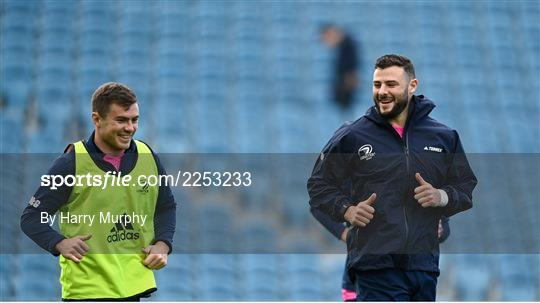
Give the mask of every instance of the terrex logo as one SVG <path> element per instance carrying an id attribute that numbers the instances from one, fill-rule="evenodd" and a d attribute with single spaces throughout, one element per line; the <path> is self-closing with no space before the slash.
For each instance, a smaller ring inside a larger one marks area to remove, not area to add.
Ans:
<path id="1" fill-rule="evenodd" d="M 147 182 L 139 189 L 137 189 L 137 192 L 143 194 L 147 194 L 149 191 L 149 186 Z"/>
<path id="2" fill-rule="evenodd" d="M 440 153 L 443 151 L 442 148 L 440 148 L 429 146 L 425 146 L 424 149 L 426 151 L 432 151 Z"/>
<path id="3" fill-rule="evenodd" d="M 375 156 L 375 153 L 371 151 L 374 150 L 370 144 L 366 144 L 362 146 L 361 146 L 358 151 L 358 154 L 360 158 L 360 160 L 369 160 Z"/>
<path id="4" fill-rule="evenodd" d="M 140 236 L 138 232 L 134 231 L 133 225 L 131 223 L 117 222 L 114 227 L 110 230 L 110 233 L 108 237 L 107 235 L 107 242 L 111 243 L 114 242 L 118 242 L 128 240 L 137 240 Z"/>

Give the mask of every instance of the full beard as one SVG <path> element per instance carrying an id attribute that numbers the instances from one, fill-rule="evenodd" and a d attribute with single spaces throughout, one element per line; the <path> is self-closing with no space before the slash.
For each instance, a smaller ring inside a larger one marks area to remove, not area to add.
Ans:
<path id="1" fill-rule="evenodd" d="M 390 112 L 386 113 L 383 114 L 380 108 L 378 97 L 376 95 L 373 97 L 376 109 L 383 118 L 387 120 L 396 118 L 398 116 L 404 111 L 408 104 L 408 88 L 406 88 L 403 94 L 400 99 L 395 98 L 397 99 L 394 101 L 394 105 L 395 104 Z"/>

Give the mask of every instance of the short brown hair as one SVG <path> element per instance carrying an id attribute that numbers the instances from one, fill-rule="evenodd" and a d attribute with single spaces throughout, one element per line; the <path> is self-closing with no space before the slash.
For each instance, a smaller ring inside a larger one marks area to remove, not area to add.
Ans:
<path id="1" fill-rule="evenodd" d="M 409 78 L 412 79 L 416 78 L 414 66 L 410 59 L 404 56 L 393 54 L 387 54 L 377 59 L 375 65 L 375 69 L 379 68 L 380 69 L 384 69 L 393 66 L 403 67 L 404 71 L 408 74 Z"/>
<path id="2" fill-rule="evenodd" d="M 136 96 L 132 90 L 124 84 L 113 82 L 109 82 L 103 84 L 95 90 L 92 96 L 92 111 L 98 113 L 102 117 L 106 117 L 109 111 L 111 104 L 116 104 L 121 106 L 127 109 L 133 104 L 137 102 Z"/>

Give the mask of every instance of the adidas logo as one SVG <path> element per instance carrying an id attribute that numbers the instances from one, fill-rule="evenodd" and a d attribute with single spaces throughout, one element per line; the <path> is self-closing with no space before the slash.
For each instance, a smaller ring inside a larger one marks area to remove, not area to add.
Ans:
<path id="1" fill-rule="evenodd" d="M 137 240 L 140 236 L 138 232 L 135 232 L 132 224 L 128 222 L 124 223 L 125 222 L 117 222 L 114 226 L 110 231 L 110 234 L 111 235 L 107 236 L 107 242 L 111 243 L 116 242 L 118 242 L 128 240 Z"/>

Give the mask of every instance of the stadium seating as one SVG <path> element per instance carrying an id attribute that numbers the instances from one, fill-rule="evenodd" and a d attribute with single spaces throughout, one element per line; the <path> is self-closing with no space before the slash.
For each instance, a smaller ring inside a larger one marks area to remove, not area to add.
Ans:
<path id="1" fill-rule="evenodd" d="M 244 292 L 242 293 L 241 298 L 254 301 L 261 300 L 265 301 L 272 300 L 280 300 L 283 296 L 280 294 L 281 286 L 279 266 L 279 255 L 269 254 L 241 254 L 239 260 L 239 265 L 238 269 L 240 274 L 244 279 L 240 281 L 241 285 L 245 285 Z"/>
<path id="2" fill-rule="evenodd" d="M 339 287 L 344 261 L 341 255 L 274 255 L 278 247 L 289 251 L 316 251 L 326 245 L 342 246 L 310 218 L 305 182 L 317 153 L 343 121 L 360 116 L 371 104 L 370 80 L 373 60 L 387 51 L 407 54 L 416 63 L 421 92 L 438 103 L 432 115 L 458 130 L 480 182 L 475 193 L 473 210 L 451 219 L 452 235 L 443 248 L 449 252 L 444 261 L 444 300 L 540 300 L 538 244 L 538 168 L 528 164 L 540 154 L 539 101 L 540 9 L 535 1 L 497 1 L 486 3 L 455 1 L 433 3 L 317 2 L 286 2 L 136 1 L 99 2 L 91 1 L 29 1 L 4 0 L 0 10 L 0 143 L 2 159 L 1 243 L 17 243 L 15 251 L 0 251 L 0 291 L 2 300 L 58 300 L 60 295 L 56 259 L 43 254 L 28 255 L 38 250 L 18 229 L 18 216 L 37 187 L 37 178 L 68 143 L 86 137 L 94 127 L 89 119 L 91 93 L 104 81 L 121 81 L 134 89 L 139 99 L 141 114 L 139 137 L 161 153 L 242 153 L 237 162 L 256 169 L 257 183 L 223 196 L 217 189 L 173 189 L 178 205 L 174 252 L 167 268 L 157 273 L 159 291 L 151 300 L 339 300 Z M 329 20 L 345 26 L 361 44 L 360 89 L 353 112 L 345 114 L 330 101 L 331 64 L 333 55 L 318 43 L 318 27 Z M 209 157 L 200 160 L 205 170 L 225 170 L 227 164 Z M 23 168 L 16 167 L 14 157 L 23 154 Z M 189 162 L 173 163 L 164 166 L 188 167 Z M 508 253 L 499 257 L 480 253 Z M 284 166 L 276 173 L 275 160 Z M 501 172 L 512 172 L 512 178 L 505 178 Z"/>
<path id="3" fill-rule="evenodd" d="M 513 255 L 504 254 L 497 256 L 499 260 L 501 284 L 501 292 L 502 290 L 501 299 L 504 300 L 522 300 L 520 301 L 534 300 L 537 294 L 539 282 L 538 277 L 538 270 L 539 266 L 538 261 L 534 259 L 535 255 L 521 255 L 523 254 Z"/>
<path id="4" fill-rule="evenodd" d="M 487 257 L 484 255 L 471 254 L 471 255 L 455 255 L 456 264 L 453 272 L 455 275 L 455 287 L 458 299 L 464 301 L 474 300 L 477 298 L 489 299 L 489 294 L 491 282 L 489 269 L 491 258 Z"/>

